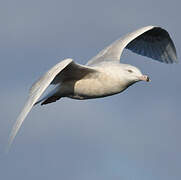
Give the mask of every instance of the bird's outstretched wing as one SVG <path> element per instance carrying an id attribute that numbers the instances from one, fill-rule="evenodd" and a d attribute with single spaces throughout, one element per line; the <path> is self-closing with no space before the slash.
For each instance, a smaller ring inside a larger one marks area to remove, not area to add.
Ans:
<path id="1" fill-rule="evenodd" d="M 88 67 L 77 64 L 71 59 L 65 59 L 57 64 L 53 67 L 41 77 L 38 81 L 34 83 L 30 90 L 28 99 L 16 121 L 11 132 L 9 139 L 7 150 L 9 149 L 18 131 L 24 120 L 34 105 L 46 89 L 50 84 L 57 84 L 64 80 L 71 78 L 76 79 L 80 78 L 91 72 L 95 71 Z"/>
<path id="2" fill-rule="evenodd" d="M 151 26 L 148 26 L 141 28 L 123 37 L 112 43 L 112 44 L 101 51 L 94 57 L 90 60 L 88 61 L 87 65 L 92 65 L 97 64 L 103 61 L 115 61 L 119 62 L 122 53 L 124 49 L 125 48 L 130 50 L 140 55 L 146 56 L 155 60 L 166 63 L 170 63 L 177 62 L 177 57 L 176 50 L 174 44 L 167 31 L 161 28 L 162 27 Z"/>

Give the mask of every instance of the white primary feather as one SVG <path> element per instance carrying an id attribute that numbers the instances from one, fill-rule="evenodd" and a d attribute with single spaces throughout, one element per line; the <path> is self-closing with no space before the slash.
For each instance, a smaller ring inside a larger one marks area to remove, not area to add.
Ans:
<path id="1" fill-rule="evenodd" d="M 61 71 L 69 64 L 74 60 L 71 59 L 66 59 L 57 64 L 52 68 L 43 76 L 34 84 L 33 85 L 31 89 L 30 88 L 30 93 L 28 99 L 16 121 L 12 129 L 9 139 L 8 147 L 7 150 L 10 147 L 19 129 L 27 115 L 39 98 L 50 84 L 57 74 Z"/>
<path id="2" fill-rule="evenodd" d="M 124 48 L 128 49 L 138 54 L 152 58 L 161 62 L 170 63 L 177 62 L 177 58 L 176 51 L 175 47 L 167 31 L 159 27 L 153 26 L 146 26 L 124 36 L 112 43 L 112 44 L 105 48 L 101 51 L 94 57 L 90 60 L 88 62 L 86 65 L 95 65 L 103 61 L 115 61 L 119 62 Z"/>
<path id="3" fill-rule="evenodd" d="M 28 99 L 22 110 L 15 123 L 12 129 L 10 136 L 7 150 L 8 150 L 12 143 L 16 135 L 24 120 L 34 105 L 49 97 L 55 93 L 58 89 L 61 82 L 67 79 L 80 79 L 86 75 L 90 73 L 98 72 L 90 67 L 77 64 L 71 59 L 65 59 L 54 66 L 47 72 L 36 82 L 33 84 L 30 90 Z M 40 97 L 50 84 L 52 84 L 56 85 L 52 91 L 49 94 L 38 101 Z"/>

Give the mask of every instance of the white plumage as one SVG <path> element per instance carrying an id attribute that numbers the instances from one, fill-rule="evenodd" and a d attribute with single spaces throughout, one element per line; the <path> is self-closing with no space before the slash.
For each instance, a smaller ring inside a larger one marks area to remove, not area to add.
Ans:
<path id="1" fill-rule="evenodd" d="M 139 29 L 125 36 L 114 42 L 109 46 L 104 49 L 89 61 L 86 65 L 81 65 L 76 63 L 71 59 L 66 59 L 58 63 L 40 78 L 31 88 L 27 102 L 19 115 L 10 135 L 8 147 L 10 147 L 20 127 L 27 115 L 34 105 L 40 102 L 43 104 L 51 103 L 63 97 L 67 97 L 75 99 L 86 99 L 103 97 L 112 95 L 123 91 L 134 83 L 142 80 L 149 81 L 149 77 L 145 75 L 142 75 L 141 71 L 137 68 L 127 64 L 121 64 L 119 61 L 124 48 L 128 49 L 138 54 L 149 57 L 155 60 L 166 63 L 173 63 L 177 61 L 176 49 L 167 31 L 159 27 L 152 26 L 148 26 Z M 46 96 L 39 100 L 40 97 L 50 84 L 55 85 L 55 88 Z"/>

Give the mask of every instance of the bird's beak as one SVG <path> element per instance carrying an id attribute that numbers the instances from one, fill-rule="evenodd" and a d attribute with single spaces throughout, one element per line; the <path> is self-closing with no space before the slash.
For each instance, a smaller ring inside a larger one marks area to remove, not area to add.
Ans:
<path id="1" fill-rule="evenodd" d="M 149 77 L 146 75 L 142 75 L 142 77 L 141 75 L 139 79 L 142 81 L 150 82 L 151 81 Z"/>

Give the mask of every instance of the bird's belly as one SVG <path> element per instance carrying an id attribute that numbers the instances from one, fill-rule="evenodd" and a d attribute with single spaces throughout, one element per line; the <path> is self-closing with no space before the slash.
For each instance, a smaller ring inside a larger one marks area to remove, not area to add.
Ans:
<path id="1" fill-rule="evenodd" d="M 74 87 L 74 91 L 72 95 L 69 95 L 70 98 L 77 99 L 87 99 L 103 97 L 108 96 L 119 93 L 119 92 L 123 91 L 124 88 L 120 87 L 120 86 L 119 82 L 112 79 L 111 78 L 107 79 L 106 78 L 102 79 L 96 78 L 98 79 L 91 78 L 93 79 L 82 79 L 75 82 Z"/>

